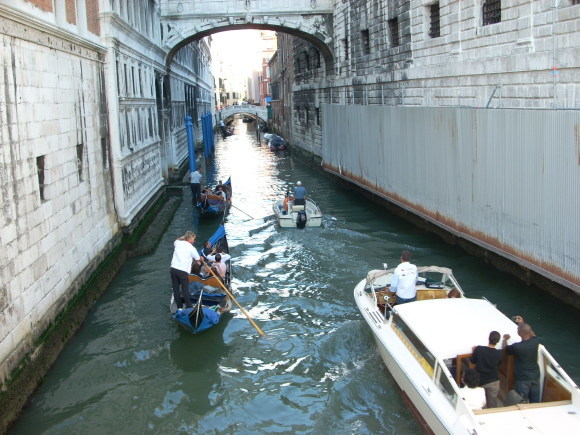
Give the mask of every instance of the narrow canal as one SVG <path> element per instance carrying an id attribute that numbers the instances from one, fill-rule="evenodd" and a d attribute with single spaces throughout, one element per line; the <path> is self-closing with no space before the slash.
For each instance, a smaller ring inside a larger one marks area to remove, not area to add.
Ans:
<path id="1" fill-rule="evenodd" d="M 237 298 L 268 336 L 262 339 L 238 309 L 215 328 L 195 337 L 174 325 L 168 311 L 170 291 L 169 267 L 174 239 L 190 229 L 199 232 L 198 245 L 214 231 L 219 222 L 195 222 L 189 189 L 184 191 L 184 200 L 154 254 L 127 261 L 117 278 L 91 311 L 81 331 L 71 340 L 11 432 L 16 434 L 205 433 L 300 433 L 333 434 L 420 433 L 420 429 L 383 365 L 370 334 L 353 301 L 353 287 L 370 269 L 397 264 L 402 249 L 412 250 L 414 264 L 450 266 L 469 297 L 487 297 L 508 315 L 523 314 L 547 347 L 577 383 L 580 379 L 580 326 L 576 312 L 537 289 L 523 285 L 513 277 L 499 272 L 481 259 L 471 257 L 458 248 L 443 244 L 437 236 L 423 232 L 340 186 L 324 174 L 303 165 L 284 152 L 273 153 L 257 142 L 253 126 L 238 122 L 237 134 L 217 143 L 215 162 L 208 173 L 214 181 L 232 178 L 235 205 L 226 221 Z M 282 230 L 265 217 L 271 214 L 271 202 L 300 179 L 324 213 L 323 227 Z"/>

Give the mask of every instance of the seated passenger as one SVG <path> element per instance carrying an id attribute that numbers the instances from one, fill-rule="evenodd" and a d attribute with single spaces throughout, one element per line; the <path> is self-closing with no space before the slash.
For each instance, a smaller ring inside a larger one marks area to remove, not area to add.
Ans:
<path id="1" fill-rule="evenodd" d="M 462 372 L 462 382 L 465 386 L 460 389 L 460 392 L 465 401 L 466 405 L 473 410 L 479 410 L 486 407 L 486 400 L 485 389 L 478 387 L 479 381 L 479 375 L 475 370 L 467 368 Z"/>

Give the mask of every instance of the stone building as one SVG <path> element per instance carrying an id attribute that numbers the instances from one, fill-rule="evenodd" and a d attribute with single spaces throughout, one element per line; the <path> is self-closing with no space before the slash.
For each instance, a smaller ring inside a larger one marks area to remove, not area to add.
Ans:
<path id="1" fill-rule="evenodd" d="M 212 110 L 213 79 L 209 70 L 210 56 L 208 39 L 190 43 L 179 50 L 167 65 L 167 51 L 161 46 L 160 5 L 154 0 L 69 1 L 7 0 L 0 4 L 2 76 L 0 80 L 0 92 L 3 96 L 0 107 L 1 121 L 0 199 L 2 206 L 0 222 L 2 260 L 0 266 L 0 381 L 3 385 L 11 371 L 32 348 L 34 343 L 82 286 L 103 260 L 120 242 L 123 232 L 130 232 L 161 193 L 165 182 L 186 162 L 187 150 L 184 116 L 189 113 L 197 122 L 201 115 Z"/>
<path id="2" fill-rule="evenodd" d="M 570 190 L 579 184 L 577 127 L 580 116 L 580 4 L 577 0 L 388 0 L 363 1 L 334 2 L 333 15 L 317 26 L 333 36 L 329 45 L 334 56 L 320 56 L 325 45 L 293 36 L 293 50 L 286 65 L 280 62 L 274 82 L 283 83 L 281 68 L 293 68 L 294 78 L 290 97 L 279 91 L 273 114 L 275 128 L 282 129 L 281 115 L 291 100 L 292 115 L 284 113 L 284 119 L 292 119 L 291 145 L 302 149 L 326 170 L 384 200 L 397 211 L 440 229 L 454 242 L 458 240 L 514 273 L 548 288 L 557 283 L 553 293 L 580 307 L 580 236 L 577 223 L 580 198 Z M 532 214 L 528 208 L 534 203 L 540 208 Z M 562 211 L 555 220 L 553 210 Z"/>

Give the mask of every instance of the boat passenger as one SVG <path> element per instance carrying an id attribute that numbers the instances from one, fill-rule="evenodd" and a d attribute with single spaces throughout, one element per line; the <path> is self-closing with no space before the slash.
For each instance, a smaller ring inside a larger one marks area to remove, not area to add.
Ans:
<path id="1" fill-rule="evenodd" d="M 219 186 L 217 191 L 216 194 L 217 196 L 221 198 L 223 202 L 227 201 L 227 195 L 223 186 Z"/>
<path id="2" fill-rule="evenodd" d="M 410 251 L 404 250 L 401 254 L 401 262 L 394 271 L 390 287 L 390 291 L 396 294 L 397 300 L 397 304 L 401 304 L 416 301 L 416 282 L 418 277 L 418 273 L 416 265 L 410 263 L 411 257 Z"/>
<path id="3" fill-rule="evenodd" d="M 223 280 L 225 279 L 226 275 L 227 267 L 225 262 L 232 258 L 228 253 L 219 253 L 217 254 L 208 256 L 208 260 L 213 262 L 212 267 L 218 276 Z"/>
<path id="4" fill-rule="evenodd" d="M 294 198 L 290 195 L 289 191 L 286 191 L 286 195 L 284 200 L 283 203 L 283 215 L 287 215 L 288 214 L 289 202 L 294 200 Z"/>
<path id="5" fill-rule="evenodd" d="M 209 241 L 204 241 L 203 246 L 202 253 L 206 259 L 209 254 L 210 256 L 212 252 L 212 248 L 211 245 Z"/>
<path id="6" fill-rule="evenodd" d="M 177 239 L 174 243 L 174 251 L 170 268 L 170 273 L 174 298 L 176 304 L 179 309 L 184 303 L 186 307 L 192 307 L 189 290 L 189 281 L 188 276 L 192 267 L 192 260 L 195 260 L 199 265 L 200 257 L 198 252 L 193 245 L 196 238 L 196 234 L 188 230 L 183 236 Z"/>
<path id="7" fill-rule="evenodd" d="M 479 385 L 485 390 L 487 408 L 497 408 L 497 399 L 500 387 L 498 368 L 502 361 L 503 357 L 503 351 L 495 348 L 501 337 L 499 331 L 493 331 L 489 333 L 488 346 L 477 346 L 473 348 L 473 352 L 470 359 L 471 363 L 475 364 L 475 370 L 478 372 L 480 379 Z"/>
<path id="8" fill-rule="evenodd" d="M 294 189 L 294 205 L 305 205 L 305 200 L 307 196 L 307 191 L 302 185 L 301 181 L 297 181 L 296 186 Z"/>
<path id="9" fill-rule="evenodd" d="M 506 354 L 515 356 L 515 375 L 516 381 L 513 389 L 526 401 L 530 403 L 540 403 L 540 372 L 538 364 L 538 354 L 539 340 L 529 324 L 523 323 L 518 323 L 517 334 L 521 337 L 521 342 L 515 343 L 511 345 L 507 345 L 507 341 L 511 338 L 509 334 L 504 334 L 503 339 L 503 346 Z"/>
<path id="10" fill-rule="evenodd" d="M 467 368 L 463 372 L 462 377 L 462 381 L 464 385 L 460 390 L 460 392 L 468 407 L 473 410 L 478 410 L 483 409 L 486 405 L 485 389 L 478 387 L 479 381 L 479 374 L 475 370 Z"/>

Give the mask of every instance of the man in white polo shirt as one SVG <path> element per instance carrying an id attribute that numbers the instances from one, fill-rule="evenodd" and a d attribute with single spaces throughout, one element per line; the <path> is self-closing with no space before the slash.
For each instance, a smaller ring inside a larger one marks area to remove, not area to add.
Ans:
<path id="1" fill-rule="evenodd" d="M 177 239 L 174 243 L 174 251 L 171 263 L 170 272 L 174 297 L 177 307 L 181 308 L 184 303 L 186 307 L 192 307 L 189 289 L 189 281 L 188 276 L 191 272 L 192 260 L 195 260 L 199 265 L 200 261 L 199 254 L 193 245 L 197 235 L 189 230 L 185 235 Z"/>
<path id="2" fill-rule="evenodd" d="M 192 194 L 192 199 L 195 206 L 201 201 L 201 183 L 202 175 L 200 169 L 196 169 L 195 171 L 190 173 L 190 183 Z"/>
<path id="3" fill-rule="evenodd" d="M 401 255 L 401 262 L 397 267 L 394 272 L 390 288 L 391 292 L 396 292 L 397 298 L 397 304 L 401 304 L 416 301 L 416 283 L 418 275 L 417 267 L 413 264 L 410 263 L 411 253 L 405 250 Z"/>

